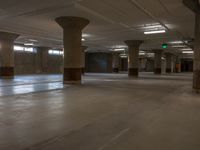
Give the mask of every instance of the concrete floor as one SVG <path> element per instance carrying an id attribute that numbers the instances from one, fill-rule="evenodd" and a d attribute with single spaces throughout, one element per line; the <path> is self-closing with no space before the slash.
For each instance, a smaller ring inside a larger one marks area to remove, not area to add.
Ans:
<path id="1" fill-rule="evenodd" d="M 84 78 L 84 84 L 79 86 L 62 86 L 61 75 L 43 76 L 20 76 L 13 80 L 0 80 L 0 87 L 0 150 L 200 150 L 200 96 L 192 91 L 192 74 L 183 74 L 158 76 L 148 73 L 142 73 L 139 79 L 128 79 L 126 74 L 87 74 Z"/>

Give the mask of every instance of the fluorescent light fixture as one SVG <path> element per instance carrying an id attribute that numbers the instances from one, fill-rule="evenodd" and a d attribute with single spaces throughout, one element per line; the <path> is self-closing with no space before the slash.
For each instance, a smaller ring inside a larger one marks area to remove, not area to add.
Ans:
<path id="1" fill-rule="evenodd" d="M 183 45 L 174 45 L 171 47 L 176 48 L 183 48 L 187 46 Z"/>
<path id="2" fill-rule="evenodd" d="M 165 58 L 163 57 L 160 58 L 163 60 L 165 60 Z"/>
<path id="3" fill-rule="evenodd" d="M 125 45 L 115 45 L 110 48 L 116 49 L 123 48 L 127 48 L 127 46 Z"/>
<path id="4" fill-rule="evenodd" d="M 193 54 L 195 52 L 191 51 L 184 51 L 181 53 L 186 54 Z"/>
<path id="5" fill-rule="evenodd" d="M 83 39 L 85 37 L 90 37 L 92 35 L 84 33 L 82 35 Z"/>
<path id="6" fill-rule="evenodd" d="M 35 44 L 31 43 L 24 43 L 25 46 L 33 46 Z"/>
<path id="7" fill-rule="evenodd" d="M 119 57 L 123 58 L 127 58 L 129 56 L 123 55 Z"/>
<path id="8" fill-rule="evenodd" d="M 114 49 L 114 51 L 124 51 L 126 49 L 122 48 L 117 48 L 119 49 Z"/>
<path id="9" fill-rule="evenodd" d="M 127 58 L 128 57 L 127 54 L 124 53 L 119 55 L 121 56 L 119 57 L 123 58 Z"/>
<path id="10" fill-rule="evenodd" d="M 159 30 L 155 31 L 147 31 L 143 33 L 145 34 L 152 34 L 165 33 L 167 31 L 163 30 Z"/>
<path id="11" fill-rule="evenodd" d="M 163 28 L 163 26 L 161 25 L 150 25 L 142 27 L 146 29 L 159 28 Z"/>
<path id="12" fill-rule="evenodd" d="M 172 41 L 168 43 L 172 44 L 183 44 L 185 42 L 181 41 Z"/>
<path id="13" fill-rule="evenodd" d="M 29 39 L 29 41 L 34 42 L 38 42 L 38 40 L 33 39 Z"/>
<path id="14" fill-rule="evenodd" d="M 190 48 L 185 48 L 180 50 L 184 51 L 192 51 L 192 49 Z"/>
<path id="15" fill-rule="evenodd" d="M 140 52 L 139 55 L 145 55 L 145 53 L 144 52 Z"/>

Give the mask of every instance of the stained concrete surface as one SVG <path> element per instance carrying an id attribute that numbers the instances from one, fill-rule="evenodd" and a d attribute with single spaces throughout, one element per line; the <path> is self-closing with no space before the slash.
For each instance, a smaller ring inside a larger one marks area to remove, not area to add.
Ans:
<path id="1" fill-rule="evenodd" d="M 139 79 L 130 79 L 124 74 L 86 74 L 83 81 L 83 85 L 64 86 L 59 89 L 42 91 L 28 92 L 4 96 L 0 96 L 0 150 L 135 150 L 200 150 L 200 96 L 192 91 L 192 74 L 177 74 L 158 76 L 147 73 L 142 73 Z M 37 83 L 39 81 L 43 84 L 48 84 L 44 82 L 49 77 L 48 83 L 54 84 L 58 84 L 62 76 L 38 76 L 38 80 L 34 82 L 33 77 L 30 77 L 30 83 L 24 82 L 29 85 Z M 19 79 L 24 77 L 17 77 L 18 81 L 7 84 L 5 81 L 1 81 L 0 89 L 6 88 L 20 83 Z M 25 85 L 18 86 L 25 86 L 24 90 L 27 90 Z M 51 83 L 51 80 L 56 82 Z"/>

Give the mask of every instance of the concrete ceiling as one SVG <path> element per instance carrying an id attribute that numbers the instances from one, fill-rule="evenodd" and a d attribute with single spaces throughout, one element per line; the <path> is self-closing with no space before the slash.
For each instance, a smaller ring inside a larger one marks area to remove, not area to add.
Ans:
<path id="1" fill-rule="evenodd" d="M 16 43 L 23 43 L 29 40 L 37 40 L 36 45 L 58 48 L 62 48 L 62 30 L 54 20 L 56 17 L 63 16 L 77 16 L 84 17 L 90 20 L 91 22 L 83 31 L 83 37 L 87 40 L 82 43 L 88 46 L 91 50 L 108 50 L 115 47 L 126 46 L 123 42 L 125 40 L 144 40 L 145 42 L 141 48 L 145 50 L 152 49 L 160 49 L 162 44 L 171 41 L 177 40 L 192 39 L 194 30 L 194 16 L 192 12 L 183 5 L 182 0 L 55 0 L 6 0 L 1 1 L 0 10 L 0 30 L 22 34 L 17 40 Z M 168 32 L 164 34 L 144 35 L 144 26 L 148 24 L 162 24 Z M 169 48 L 172 52 L 174 49 Z"/>

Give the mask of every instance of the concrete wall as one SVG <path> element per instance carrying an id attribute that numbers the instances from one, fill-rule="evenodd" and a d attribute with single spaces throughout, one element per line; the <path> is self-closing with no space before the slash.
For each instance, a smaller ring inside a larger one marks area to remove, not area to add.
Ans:
<path id="1" fill-rule="evenodd" d="M 154 59 L 152 59 L 148 58 L 146 64 L 146 71 L 149 72 L 154 72 Z"/>
<path id="2" fill-rule="evenodd" d="M 40 58 L 39 58 L 40 53 L 36 53 L 22 52 L 15 52 L 15 56 L 14 54 L 15 60 L 15 74 L 35 74 L 39 73 L 43 74 L 47 73 L 50 74 L 62 73 L 63 60 L 63 56 L 53 55 L 46 55 L 48 56 L 44 58 L 46 58 L 45 61 L 47 67 L 45 68 L 46 69 L 42 68 L 42 62 L 44 59 L 42 61 L 42 57 Z"/>
<path id="3" fill-rule="evenodd" d="M 49 55 L 48 58 L 48 63 L 47 67 L 48 65 L 47 72 L 48 73 L 62 73 L 63 71 L 63 56 Z"/>
<path id="4" fill-rule="evenodd" d="M 102 53 L 98 52 L 100 53 L 87 53 L 86 56 L 86 72 L 105 73 L 111 73 L 112 71 L 112 54 L 110 53 Z"/>

